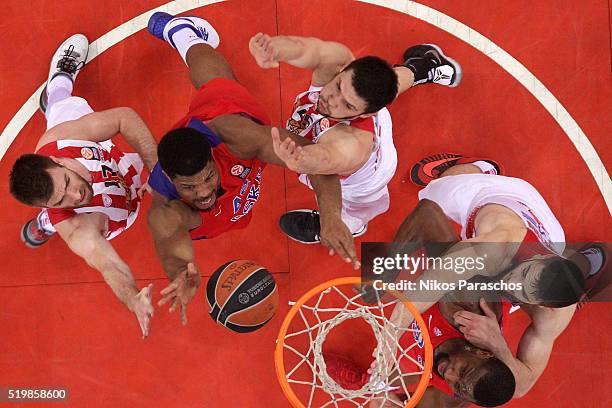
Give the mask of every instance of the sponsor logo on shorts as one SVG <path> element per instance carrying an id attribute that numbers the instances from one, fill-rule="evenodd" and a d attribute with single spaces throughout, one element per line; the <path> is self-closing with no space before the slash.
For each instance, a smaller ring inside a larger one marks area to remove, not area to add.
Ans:
<path id="1" fill-rule="evenodd" d="M 245 170 L 244 166 L 240 165 L 241 164 L 237 164 L 233 166 L 230 171 L 232 175 L 236 176 L 240 176 L 244 171 Z"/>
<path id="2" fill-rule="evenodd" d="M 435 326 L 434 331 L 435 336 L 439 337 L 442 336 L 442 333 L 440 329 L 436 327 Z"/>
<path id="3" fill-rule="evenodd" d="M 243 292 L 239 294 L 238 299 L 239 303 L 244 304 L 250 303 L 249 302 L 249 296 L 247 293 Z"/>
<path id="4" fill-rule="evenodd" d="M 109 195 L 105 194 L 103 194 L 102 197 L 103 205 L 108 208 L 109 207 L 112 205 L 112 199 Z"/>

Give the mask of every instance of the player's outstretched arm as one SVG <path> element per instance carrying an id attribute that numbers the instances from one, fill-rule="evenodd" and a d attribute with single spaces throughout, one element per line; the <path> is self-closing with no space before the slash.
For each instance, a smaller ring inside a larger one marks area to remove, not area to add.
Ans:
<path id="1" fill-rule="evenodd" d="M 161 291 L 162 297 L 158 304 L 163 305 L 169 303 L 171 312 L 180 306 L 182 323 L 187 324 L 186 306 L 195 295 L 201 281 L 201 276 L 195 264 L 195 258 L 189 230 L 196 227 L 197 220 L 202 221 L 196 213 L 178 200 L 166 200 L 154 191 L 153 196 L 153 203 L 148 215 L 148 225 L 154 240 L 156 251 L 163 268 L 171 283 Z"/>
<path id="2" fill-rule="evenodd" d="M 259 66 L 263 68 L 277 68 L 279 62 L 285 62 L 299 68 L 309 69 L 313 71 L 312 84 L 316 86 L 326 85 L 342 68 L 353 60 L 354 56 L 346 46 L 337 42 L 325 41 L 312 37 L 284 36 L 272 36 L 262 33 L 258 33 L 249 40 L 249 49 Z"/>
<path id="3" fill-rule="evenodd" d="M 352 235 L 341 219 L 341 189 L 338 175 L 309 176 L 318 201 L 321 220 L 321 240 L 330 250 L 330 254 L 337 253 L 348 262 L 352 262 L 355 268 L 359 268 L 359 263 L 356 257 Z M 255 157 L 264 162 L 286 167 L 285 162 L 276 154 L 274 150 L 270 127 L 259 125 L 248 119 L 237 115 L 224 115 L 214 119 L 208 125 L 221 137 L 228 147 L 239 159 L 250 159 Z M 281 140 L 289 139 L 299 146 L 313 145 L 311 141 L 293 134 L 285 129 L 277 129 L 278 135 Z"/>
<path id="4" fill-rule="evenodd" d="M 511 364 L 505 363 L 515 372 L 516 382 L 516 388 L 515 397 L 524 396 L 535 384 L 547 366 L 555 341 L 567 327 L 576 310 L 576 304 L 563 308 L 557 308 L 553 309 L 531 305 L 523 305 L 523 309 L 530 315 L 532 322 L 521 338 L 518 348 L 516 359 L 511 360 L 512 354 L 505 350 L 505 356 L 497 356 L 506 363 L 506 359 L 514 363 L 515 368 Z M 518 375 L 514 370 L 518 370 Z"/>
<path id="5" fill-rule="evenodd" d="M 76 120 L 64 122 L 54 127 L 45 133 L 39 142 L 37 148 L 52 141 L 64 139 L 85 140 L 96 142 L 102 142 L 110 139 L 118 133 L 122 134 L 131 147 L 139 154 L 150 172 L 157 162 L 157 145 L 149 129 L 140 117 L 133 109 L 126 107 L 120 107 L 91 113 Z"/>
<path id="6" fill-rule="evenodd" d="M 342 202 L 341 193 L 341 188 L 339 177 L 335 175 L 309 175 L 309 179 L 317 198 L 317 202 L 319 207 L 321 232 L 321 243 L 329 249 L 329 255 L 332 256 L 336 253 L 347 263 L 352 263 L 354 269 L 358 269 L 361 265 L 357 257 L 354 242 L 354 238 L 349 229 L 342 220 L 341 215 Z"/>
<path id="7" fill-rule="evenodd" d="M 369 132 L 343 125 L 339 125 L 327 131 L 324 137 L 316 144 L 301 146 L 288 137 L 281 141 L 279 130 L 273 127 L 271 130 L 274 152 L 285 164 L 289 169 L 302 174 L 339 174 L 343 175 L 350 174 L 358 170 L 368 160 L 372 147 L 373 135 Z"/>
<path id="8" fill-rule="evenodd" d="M 143 336 L 149 336 L 150 320 L 154 312 L 151 302 L 151 290 L 153 285 L 151 284 L 139 291 L 136 285 L 129 267 L 119 256 L 109 242 L 104 238 L 103 233 L 106 229 L 107 218 L 100 213 L 80 214 L 59 223 L 55 227 L 58 233 L 73 252 L 83 258 L 87 264 L 100 272 L 119 300 L 127 306 L 137 317 Z"/>

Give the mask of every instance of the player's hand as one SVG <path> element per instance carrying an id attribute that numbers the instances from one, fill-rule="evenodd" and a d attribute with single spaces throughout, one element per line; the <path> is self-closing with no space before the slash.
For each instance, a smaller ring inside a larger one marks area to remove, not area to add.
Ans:
<path id="1" fill-rule="evenodd" d="M 265 69 L 270 68 L 275 68 L 279 66 L 277 58 L 278 56 L 278 51 L 274 45 L 273 39 L 269 35 L 259 32 L 249 40 L 249 49 L 251 53 L 260 67 Z"/>
<path id="2" fill-rule="evenodd" d="M 505 344 L 497 318 L 496 314 L 490 309 L 485 300 L 480 298 L 480 306 L 485 315 L 480 315 L 466 311 L 460 311 L 455 313 L 453 317 L 455 324 L 459 327 L 460 331 L 464 334 L 467 341 L 478 347 L 494 352 L 499 349 L 502 344 Z"/>
<path id="3" fill-rule="evenodd" d="M 137 192 L 137 196 L 141 199 L 143 198 L 145 194 L 150 193 L 148 194 L 152 194 L 152 189 L 148 183 L 147 181 L 146 183 L 139 188 Z"/>
<path id="4" fill-rule="evenodd" d="M 320 239 L 322 245 L 329 249 L 329 255 L 332 256 L 336 253 L 348 263 L 352 263 L 355 270 L 360 268 L 361 265 L 357 257 L 354 242 L 354 238 L 347 226 L 344 223 L 340 217 L 328 217 L 323 214 L 320 214 Z"/>
<path id="5" fill-rule="evenodd" d="M 301 146 L 297 146 L 295 142 L 289 138 L 285 138 L 282 142 L 280 139 L 280 134 L 277 128 L 273 127 L 271 132 L 273 143 L 273 148 L 276 155 L 284 162 L 288 169 L 301 174 L 316 174 L 317 172 L 316 163 L 317 165 L 317 159 L 312 150 L 313 146 L 309 146 L 311 149 L 307 149 Z"/>
<path id="6" fill-rule="evenodd" d="M 158 303 L 159 307 L 170 302 L 171 305 L 168 311 L 173 312 L 180 307 L 181 313 L 181 320 L 183 325 L 187 325 L 186 305 L 192 300 L 196 293 L 201 281 L 201 277 L 198 268 L 192 263 L 188 263 L 186 270 L 182 272 L 165 288 L 161 292 L 162 298 Z"/>
<path id="7" fill-rule="evenodd" d="M 151 292 L 154 284 L 150 284 L 145 287 L 137 294 L 133 296 L 128 305 L 129 309 L 136 315 L 144 338 L 149 335 L 150 327 L 150 320 L 154 313 L 154 308 L 151 302 Z"/>

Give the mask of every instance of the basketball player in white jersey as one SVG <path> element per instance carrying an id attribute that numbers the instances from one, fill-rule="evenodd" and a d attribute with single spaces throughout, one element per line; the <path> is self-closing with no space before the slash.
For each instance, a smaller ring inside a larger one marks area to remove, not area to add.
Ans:
<path id="1" fill-rule="evenodd" d="M 146 125 L 131 108 L 117 108 L 94 113 L 85 99 L 71 95 L 75 79 L 87 58 L 89 43 L 85 36 L 76 34 L 64 41 L 53 56 L 46 87 L 41 96 L 41 109 L 47 118 L 47 129 L 38 142 L 35 154 L 23 154 L 14 164 L 10 178 L 10 191 L 15 198 L 26 205 L 43 208 L 39 215 L 25 224 L 21 233 L 26 246 L 39 247 L 57 232 L 71 250 L 100 272 L 119 300 L 127 306 L 137 317 L 143 336 L 148 336 L 153 307 L 151 301 L 152 284 L 141 289 L 137 287 L 129 267 L 120 257 L 108 241 L 132 225 L 139 213 L 143 163 L 151 170 L 157 161 L 156 143 Z M 119 132 L 138 153 L 122 153 L 110 139 Z"/>
<path id="2" fill-rule="evenodd" d="M 274 36 L 259 33 L 250 39 L 250 51 L 261 68 L 275 68 L 281 61 L 300 68 L 312 70 L 311 88 L 296 97 L 293 114 L 287 123 L 287 129 L 316 143 L 305 147 L 297 147 L 295 143 L 286 139 L 281 143 L 274 129 L 275 150 L 278 156 L 285 161 L 287 167 L 301 174 L 300 181 L 311 187 L 307 174 L 337 174 L 341 176 L 343 205 L 342 218 L 355 237 L 366 233 L 368 221 L 389 209 L 388 183 L 396 172 L 397 156 L 393 143 L 391 117 L 385 106 L 414 85 L 432 83 L 453 87 L 460 84 L 462 73 L 460 65 L 443 54 L 440 48 L 434 45 L 416 45 L 405 51 L 403 58 L 403 65 L 392 67 L 382 59 L 372 56 L 355 59 L 348 48 L 341 44 L 313 38 L 290 36 Z M 314 210 L 294 210 L 282 216 L 280 222 L 281 229 L 292 239 L 309 244 L 320 242 L 320 231 L 325 228 L 326 221 Z"/>
<path id="3" fill-rule="evenodd" d="M 501 334 L 500 328 L 489 307 L 481 300 L 482 315 L 461 311 L 454 315 L 455 324 L 472 344 L 490 351 L 512 370 L 516 379 L 515 399 L 522 397 L 531 389 L 546 367 L 555 341 L 568 325 L 584 292 L 584 281 L 601 274 L 607 266 L 607 256 L 602 245 L 594 244 L 586 246 L 577 251 L 565 251 L 565 236 L 561 226 L 541 195 L 528 183 L 522 180 L 498 175 L 503 171 L 500 165 L 490 160 L 471 159 L 456 155 L 443 153 L 420 160 L 411 170 L 411 181 L 426 188 L 419 193 L 420 202 L 400 227 L 394 242 L 420 241 L 457 242 L 442 219 L 446 218 L 461 226 L 461 240 L 475 244 L 471 249 L 461 244 L 450 248 L 444 257 L 488 255 L 488 267 L 478 273 L 509 282 L 521 282 L 523 290 L 507 291 L 507 298 L 524 309 L 531 318 L 531 323 L 522 335 L 516 358 Z M 469 278 L 474 275 L 471 271 L 460 275 L 447 271 L 430 270 L 424 272 L 420 279 L 448 282 Z M 422 313 L 443 293 L 429 292 L 428 298 L 413 302 Z M 410 323 L 402 307 L 396 307 L 391 321 L 406 328 Z"/>

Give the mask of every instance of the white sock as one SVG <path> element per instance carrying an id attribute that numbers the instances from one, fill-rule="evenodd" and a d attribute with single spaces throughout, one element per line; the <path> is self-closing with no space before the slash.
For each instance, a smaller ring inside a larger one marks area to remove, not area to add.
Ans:
<path id="1" fill-rule="evenodd" d="M 490 174 L 497 175 L 498 173 L 495 167 L 490 163 L 486 161 L 477 161 L 470 164 L 477 166 L 484 174 Z"/>
<path id="2" fill-rule="evenodd" d="M 187 63 L 186 58 L 188 50 L 194 45 L 199 44 L 205 44 L 213 46 L 207 42 L 199 37 L 190 29 L 185 28 L 175 32 L 172 36 L 172 40 L 175 44 L 176 48 L 186 65 Z"/>
<path id="3" fill-rule="evenodd" d="M 591 276 L 597 273 L 601 268 L 603 264 L 604 258 L 602 253 L 596 249 L 590 248 L 580 253 L 587 258 L 590 264 L 590 270 L 588 275 Z"/>
<path id="4" fill-rule="evenodd" d="M 50 107 L 55 103 L 70 97 L 73 89 L 73 84 L 71 80 L 65 75 L 56 75 L 47 85 L 47 106 L 46 110 L 47 114 L 50 110 Z"/>

